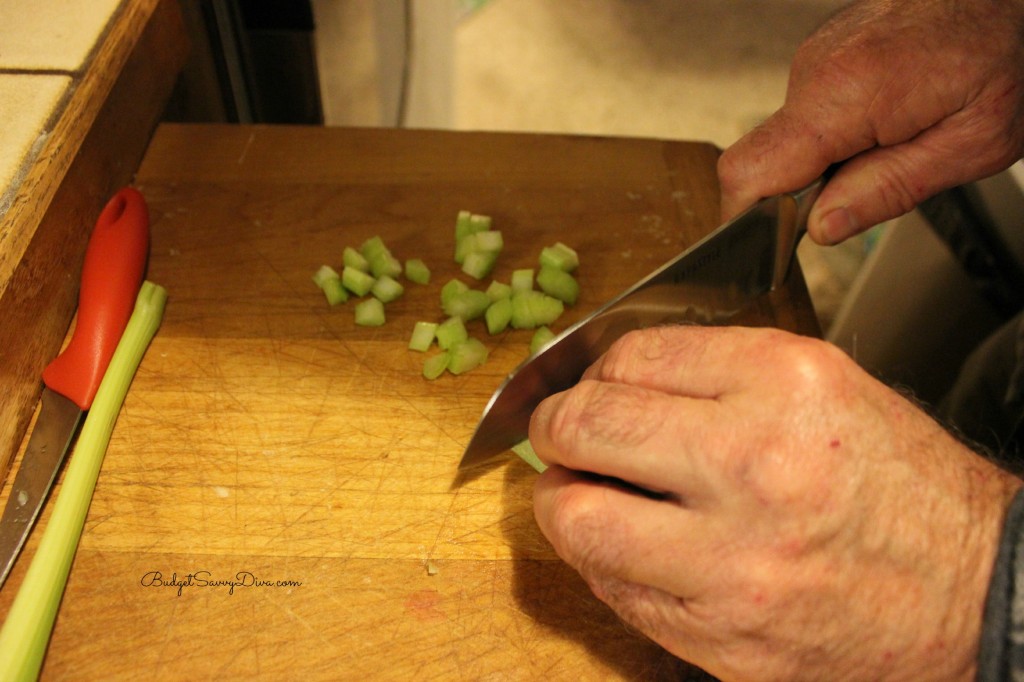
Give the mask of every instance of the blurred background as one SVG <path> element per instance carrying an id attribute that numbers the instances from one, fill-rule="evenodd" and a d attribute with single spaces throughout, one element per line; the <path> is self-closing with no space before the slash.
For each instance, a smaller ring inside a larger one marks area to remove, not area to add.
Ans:
<path id="1" fill-rule="evenodd" d="M 626 136 L 708 141 L 723 149 L 779 107 L 784 99 L 789 65 L 798 44 L 845 1 L 839 0 L 234 0 L 182 0 L 193 39 L 193 54 L 168 113 L 167 119 L 345 126 L 377 126 Z M 890 383 L 906 386 L 927 402 L 937 402 L 951 383 L 964 356 L 984 336 L 1024 305 L 1024 172 L 1019 164 L 996 178 L 948 193 L 909 215 L 834 248 L 820 248 L 805 240 L 798 253 L 825 336 Z"/>

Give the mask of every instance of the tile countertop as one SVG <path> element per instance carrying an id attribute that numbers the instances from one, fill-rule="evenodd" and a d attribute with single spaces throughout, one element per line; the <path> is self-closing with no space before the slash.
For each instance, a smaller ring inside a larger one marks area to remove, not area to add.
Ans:
<path id="1" fill-rule="evenodd" d="M 0 376 L 5 398 L 0 404 L 0 478 L 4 477 L 34 411 L 41 388 L 40 372 L 58 352 L 76 307 L 80 269 L 89 235 L 104 204 L 120 187 L 130 183 L 185 60 L 188 44 L 178 0 L 0 0 Z M 24 346 L 15 348 L 17 338 L 28 340 Z"/>
<path id="2" fill-rule="evenodd" d="M 36 160 L 46 138 L 67 102 L 69 94 L 81 78 L 98 44 L 123 0 L 38 0 L 0 3 L 0 138 L 0 214 L 6 211 L 26 170 Z"/>

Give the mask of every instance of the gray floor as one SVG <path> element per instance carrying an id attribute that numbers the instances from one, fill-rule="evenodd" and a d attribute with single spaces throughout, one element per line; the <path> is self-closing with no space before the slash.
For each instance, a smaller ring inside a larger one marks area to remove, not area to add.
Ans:
<path id="1" fill-rule="evenodd" d="M 440 55 L 414 40 L 411 61 L 422 73 L 425 62 L 434 61 L 434 74 L 413 79 L 423 93 L 423 80 L 434 80 L 427 93 L 447 93 L 449 101 L 440 125 L 456 129 L 570 133 L 702 140 L 726 147 L 779 106 L 784 100 L 789 63 L 798 45 L 843 0 L 514 0 L 460 1 L 446 30 L 432 13 L 450 0 L 415 0 L 413 20 L 432 24 L 433 42 L 449 43 Z M 374 54 L 374 38 L 398 41 L 393 30 L 374 29 L 374 5 L 366 0 L 316 0 L 322 24 L 336 27 L 334 37 L 321 25 L 321 67 L 326 84 L 325 111 L 329 123 L 388 122 L 381 110 L 390 88 L 381 86 L 381 53 Z M 862 263 L 865 245 L 859 240 L 840 248 L 822 249 L 803 244 L 800 257 L 822 324 L 827 327 Z"/>

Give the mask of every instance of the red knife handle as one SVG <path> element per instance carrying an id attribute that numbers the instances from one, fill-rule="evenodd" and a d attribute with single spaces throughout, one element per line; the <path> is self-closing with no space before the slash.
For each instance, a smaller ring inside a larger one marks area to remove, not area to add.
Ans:
<path id="1" fill-rule="evenodd" d="M 64 351 L 44 369 L 42 377 L 48 387 L 70 399 L 84 411 L 89 408 L 117 345 L 132 313 L 144 273 L 149 247 L 149 220 L 144 197 L 136 189 L 124 188 L 112 197 L 101 212 L 89 241 L 83 264 L 76 326 L 71 339 Z"/>

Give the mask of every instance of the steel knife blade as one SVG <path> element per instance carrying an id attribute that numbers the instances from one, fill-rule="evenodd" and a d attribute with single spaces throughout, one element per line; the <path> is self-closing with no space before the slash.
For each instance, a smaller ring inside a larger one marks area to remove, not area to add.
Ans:
<path id="1" fill-rule="evenodd" d="M 42 508 L 75 433 L 83 412 L 89 408 L 117 345 L 132 313 L 144 273 L 149 247 L 149 218 L 144 198 L 137 190 L 127 187 L 114 194 L 100 213 L 89 240 L 83 263 L 75 327 L 68 345 L 42 372 L 43 388 L 40 411 L 12 486 L 0 523 L 0 587 L 4 583 Z"/>
<path id="2" fill-rule="evenodd" d="M 587 367 L 599 358 L 619 337 L 632 330 L 669 323 L 726 324 L 755 299 L 776 287 L 786 276 L 805 228 L 808 213 L 825 182 L 822 177 L 803 189 L 761 200 L 742 214 L 724 224 L 581 321 L 572 326 L 511 372 L 491 397 L 460 462 L 459 470 L 486 462 L 527 438 L 530 416 L 542 399 L 575 385 Z"/>

